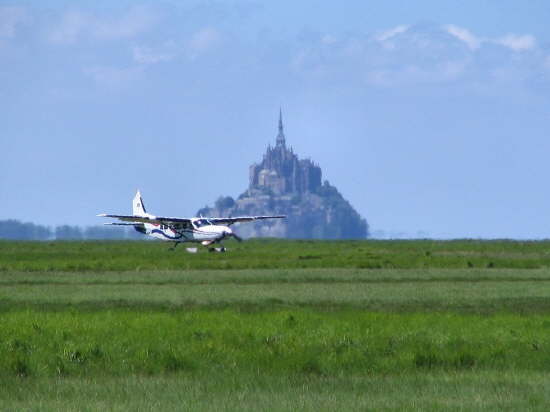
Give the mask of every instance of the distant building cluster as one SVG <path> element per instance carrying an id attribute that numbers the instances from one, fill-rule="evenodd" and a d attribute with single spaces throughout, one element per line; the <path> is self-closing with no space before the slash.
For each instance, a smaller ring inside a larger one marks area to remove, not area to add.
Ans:
<path id="1" fill-rule="evenodd" d="M 269 145 L 261 162 L 250 165 L 248 189 L 235 200 L 231 197 L 220 197 L 213 207 L 205 207 L 197 212 L 204 216 L 222 216 L 283 214 L 288 217 L 282 220 L 258 222 L 238 228 L 240 234 L 245 237 L 323 238 L 329 239 L 364 238 L 368 237 L 368 224 L 341 195 L 336 188 L 326 181 L 322 183 L 322 169 L 309 159 L 299 159 L 292 149 L 287 147 L 282 116 L 280 111 L 277 137 L 275 147 Z"/>

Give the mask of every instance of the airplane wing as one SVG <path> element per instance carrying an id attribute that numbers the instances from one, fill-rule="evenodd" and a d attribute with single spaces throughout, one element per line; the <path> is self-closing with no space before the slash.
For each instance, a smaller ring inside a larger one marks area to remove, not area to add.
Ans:
<path id="1" fill-rule="evenodd" d="M 272 216 L 246 216 L 240 217 L 218 218 L 207 218 L 211 223 L 216 224 L 233 225 L 231 224 L 242 222 L 247 222 L 259 220 L 269 219 L 273 219 L 286 218 L 286 215 L 276 215 Z"/>
<path id="2" fill-rule="evenodd" d="M 179 223 L 190 224 L 192 219 L 184 218 L 165 217 L 153 216 L 122 215 L 100 214 L 96 216 L 102 217 L 106 217 L 113 218 L 120 220 L 124 222 L 141 223 L 164 224 L 169 225 Z"/>
<path id="3" fill-rule="evenodd" d="M 114 218 L 124 222 L 139 223 L 164 224 L 168 225 L 181 224 L 190 225 L 193 219 L 185 218 L 163 217 L 155 216 L 121 215 L 99 214 L 98 217 L 105 217 Z M 259 220 L 286 218 L 286 215 L 276 215 L 272 216 L 245 216 L 239 217 L 217 218 L 206 218 L 211 224 L 231 225 L 240 222 L 247 222 Z"/>

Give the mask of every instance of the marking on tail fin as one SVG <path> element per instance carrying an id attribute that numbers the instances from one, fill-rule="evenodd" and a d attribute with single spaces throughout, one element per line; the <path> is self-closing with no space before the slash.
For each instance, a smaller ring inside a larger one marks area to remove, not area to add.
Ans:
<path id="1" fill-rule="evenodd" d="M 142 199 L 140 195 L 140 197 L 138 205 L 138 207 L 140 203 L 141 204 L 140 208 L 141 207 L 145 213 L 147 213 L 146 210 L 146 208 Z"/>
<path id="2" fill-rule="evenodd" d="M 138 190 L 134 198 L 133 203 L 133 214 L 139 216 L 144 216 L 147 214 L 140 191 Z"/>

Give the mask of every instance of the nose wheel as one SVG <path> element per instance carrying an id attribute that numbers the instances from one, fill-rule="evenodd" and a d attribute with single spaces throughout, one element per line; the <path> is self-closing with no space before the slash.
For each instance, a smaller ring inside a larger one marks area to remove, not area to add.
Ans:
<path id="1" fill-rule="evenodd" d="M 224 253 L 228 250 L 225 247 L 221 246 L 222 247 L 209 248 L 208 250 L 213 253 L 216 252 L 220 253 Z"/>

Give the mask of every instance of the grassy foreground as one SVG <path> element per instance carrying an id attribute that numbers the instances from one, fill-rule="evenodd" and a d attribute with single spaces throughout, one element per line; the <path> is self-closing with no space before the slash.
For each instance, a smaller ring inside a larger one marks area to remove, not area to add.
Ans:
<path id="1" fill-rule="evenodd" d="M 550 393 L 547 389 L 550 382 L 549 374 L 517 372 L 507 373 L 489 371 L 446 373 L 430 371 L 389 376 L 335 376 L 326 377 L 295 375 L 275 376 L 258 373 L 235 376 L 219 370 L 216 374 L 192 375 L 171 375 L 115 377 L 53 378 L 17 379 L 4 382 L 0 387 L 0 398 L 3 410 L 51 410 L 86 411 L 167 410 L 258 411 L 304 411 L 427 410 L 542 411 L 546 411 L 550 400 Z"/>
<path id="2" fill-rule="evenodd" d="M 151 310 L 127 309 L 44 311 L 33 309 L 5 311 L 1 319 L 0 401 L 5 409 L 77 410 L 180 409 L 209 410 L 288 410 L 433 409 L 546 410 L 550 401 L 547 388 L 550 383 L 550 315 L 478 315 L 454 313 L 381 313 L 352 309 L 320 312 L 309 308 L 244 312 L 232 309 Z"/>
<path id="3" fill-rule="evenodd" d="M 64 242 L 46 243 L 0 242 L 0 409 L 11 410 L 295 410 L 436 409 L 547 410 L 550 404 L 550 264 L 546 242 L 430 242 L 304 242 L 256 241 L 232 245 L 234 250 L 226 254 L 168 252 L 165 244 L 148 242 Z"/>
<path id="4" fill-rule="evenodd" d="M 320 313 L 307 309 L 244 313 L 233 310 L 198 310 L 167 312 L 140 312 L 124 309 L 84 313 L 69 311 L 42 313 L 35 311 L 15 311 L 4 314 L 0 322 L 2 344 L 0 369 L 5 376 L 121 376 L 134 374 L 151 375 L 175 372 L 209 371 L 215 374 L 217 370 L 232 371 L 236 374 L 260 371 L 267 374 L 312 374 L 322 376 L 392 374 L 434 369 L 452 371 L 479 369 L 510 371 L 520 370 L 544 372 L 550 369 L 550 315 L 525 317 L 511 314 L 487 316 L 445 313 L 389 314 L 348 310 Z"/>

